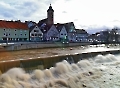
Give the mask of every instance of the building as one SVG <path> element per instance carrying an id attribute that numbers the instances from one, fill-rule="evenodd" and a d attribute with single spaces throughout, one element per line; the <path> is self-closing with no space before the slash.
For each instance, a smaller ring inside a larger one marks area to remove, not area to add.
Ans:
<path id="1" fill-rule="evenodd" d="M 76 42 L 77 41 L 76 38 L 76 34 L 75 36 L 76 32 L 75 27 L 73 22 L 64 23 L 60 23 L 54 24 L 54 11 L 50 3 L 49 9 L 47 11 L 47 18 L 40 20 L 37 25 L 38 25 L 38 26 L 41 30 L 43 33 L 43 37 L 44 35 L 43 40 L 46 41 L 53 41 L 53 39 L 56 39 L 56 41 L 60 41 L 58 40 L 63 41 Z M 54 31 L 53 31 L 50 31 L 51 29 L 50 29 L 52 26 L 52 29 L 53 30 L 54 27 Z M 59 31 L 59 37 L 58 34 L 55 34 L 53 33 L 58 33 Z M 53 34 L 55 35 L 53 38 Z M 49 38 L 48 35 L 48 34 L 49 34 Z M 46 33 L 48 32 L 50 33 Z"/>
<path id="2" fill-rule="evenodd" d="M 49 25 L 49 26 L 54 24 L 54 9 L 53 11 L 52 7 L 50 3 L 49 9 L 47 11 L 47 25 Z"/>
<path id="3" fill-rule="evenodd" d="M 30 37 L 29 36 L 30 40 L 30 41 L 34 42 L 38 42 L 43 41 L 43 33 L 42 32 L 37 25 L 33 25 L 35 26 L 31 26 L 29 29 Z"/>
<path id="4" fill-rule="evenodd" d="M 83 29 L 75 29 L 76 33 L 76 42 L 88 42 L 88 36 L 89 34 Z M 90 36 L 90 38 L 91 38 L 91 37 Z"/>
<path id="5" fill-rule="evenodd" d="M 67 42 L 68 40 L 68 34 L 64 24 L 56 24 L 57 29 L 59 33 L 59 37 L 61 42 Z"/>
<path id="6" fill-rule="evenodd" d="M 69 23 L 65 23 L 65 27 L 68 35 L 68 38 L 69 42 L 76 42 L 76 37 L 75 33 L 76 35 L 75 27 L 73 22 L 67 22 Z"/>
<path id="7" fill-rule="evenodd" d="M 23 41 L 21 42 L 25 41 L 29 41 L 29 31 L 28 27 L 26 23 L 20 22 L 20 20 L 16 21 L 12 21 L 0 20 L 0 42 L 12 42 Z"/>

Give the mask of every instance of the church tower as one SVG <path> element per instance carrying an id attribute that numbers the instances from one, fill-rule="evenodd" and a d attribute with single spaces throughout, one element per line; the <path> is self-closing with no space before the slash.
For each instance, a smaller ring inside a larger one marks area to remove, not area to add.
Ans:
<path id="1" fill-rule="evenodd" d="M 47 11 L 47 24 L 49 25 L 53 25 L 54 23 L 54 9 L 53 11 L 52 7 L 50 3 L 49 9 Z"/>

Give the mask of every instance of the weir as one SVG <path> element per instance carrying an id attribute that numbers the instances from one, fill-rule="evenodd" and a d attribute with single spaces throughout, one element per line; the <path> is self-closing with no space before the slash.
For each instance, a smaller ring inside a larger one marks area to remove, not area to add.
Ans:
<path id="1" fill-rule="evenodd" d="M 43 58 L 35 59 L 29 58 L 30 63 L 27 63 L 27 60 L 21 60 L 21 67 L 25 68 L 25 65 L 27 69 L 30 66 L 25 64 L 30 64 L 34 67 L 36 65 L 32 63 L 35 63 L 40 66 L 42 66 L 39 64 L 43 64 L 44 66 L 44 68 L 43 69 L 39 68 L 33 68 L 35 70 L 30 71 L 30 68 L 28 72 L 26 69 L 18 68 L 14 68 L 10 69 L 4 73 L 0 76 L 0 87 L 3 88 L 119 88 L 120 86 L 119 84 L 120 80 L 119 81 L 120 75 L 119 77 L 120 69 L 119 50 L 109 50 L 111 51 L 98 52 L 94 52 L 84 53 L 78 54 L 78 53 L 71 55 L 60 56 L 52 57 L 41 59 Z M 48 67 L 51 66 L 52 64 L 52 67 Z M 40 60 L 41 62 L 38 61 Z"/>
<path id="2" fill-rule="evenodd" d="M 60 62 L 64 60 L 69 61 L 67 62 L 71 64 L 73 63 L 77 63 L 78 61 L 90 58 L 92 58 L 100 54 L 102 55 L 111 54 L 115 55 L 116 54 L 120 53 L 120 50 L 118 49 L 110 49 L 112 50 L 97 51 L 84 52 L 80 53 L 69 54 L 63 55 L 55 55 L 48 57 L 47 56 L 43 58 L 43 57 L 32 58 L 24 59 L 15 60 L 3 61 L 0 62 L 0 69 L 1 73 L 3 73 L 12 68 L 17 67 L 23 68 L 26 72 L 30 73 L 34 70 L 37 69 L 41 69 L 41 70 L 45 69 L 49 69 L 50 67 L 54 67 L 57 62 Z"/>

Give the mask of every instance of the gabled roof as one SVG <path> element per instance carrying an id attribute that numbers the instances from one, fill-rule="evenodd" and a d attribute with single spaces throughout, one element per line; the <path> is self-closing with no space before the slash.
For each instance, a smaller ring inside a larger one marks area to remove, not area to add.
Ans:
<path id="1" fill-rule="evenodd" d="M 51 26 L 45 25 L 45 26 L 41 28 L 42 33 L 47 33 L 49 29 L 50 29 L 52 25 Z"/>
<path id="2" fill-rule="evenodd" d="M 76 33 L 85 34 L 89 34 L 83 29 L 75 29 Z"/>
<path id="3" fill-rule="evenodd" d="M 29 29 L 29 33 L 30 32 L 37 26 L 35 24 L 33 27 L 32 25 Z"/>
<path id="4" fill-rule="evenodd" d="M 64 25 L 65 24 L 60 24 L 59 23 L 55 24 L 55 25 L 59 33 L 61 31 Z"/>
<path id="5" fill-rule="evenodd" d="M 69 31 L 70 33 L 70 29 L 72 25 L 74 28 L 74 23 L 72 22 L 68 22 L 70 23 L 65 23 L 65 27 L 68 33 Z M 72 32 L 72 31 L 71 30 L 71 32 Z"/>
<path id="6" fill-rule="evenodd" d="M 40 20 L 37 25 L 38 25 L 39 29 L 41 26 L 41 25 L 45 23 L 46 25 L 47 23 L 47 18 Z"/>
<path id="7" fill-rule="evenodd" d="M 74 28 L 74 23 L 73 22 L 70 22 L 66 23 L 58 23 L 56 24 L 57 28 L 57 29 L 61 31 L 62 27 L 64 26 L 65 27 L 67 32 L 70 32 L 71 27 L 72 25 Z M 71 31 L 71 32 L 75 32 L 73 31 Z"/>
<path id="8" fill-rule="evenodd" d="M 21 29 L 28 30 L 28 28 L 27 23 L 23 23 L 19 21 L 10 21 L 0 20 L 0 28 L 15 29 Z"/>

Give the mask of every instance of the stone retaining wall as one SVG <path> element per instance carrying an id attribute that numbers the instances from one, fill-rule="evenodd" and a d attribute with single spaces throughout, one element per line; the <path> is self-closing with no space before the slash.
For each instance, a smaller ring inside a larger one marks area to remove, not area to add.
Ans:
<path id="1" fill-rule="evenodd" d="M 76 46 L 83 45 L 87 45 L 91 43 L 71 43 L 67 44 L 57 43 L 40 43 L 42 44 L 39 43 L 37 44 L 17 44 L 13 45 L 5 46 L 5 50 L 19 50 L 30 49 L 43 48 L 48 48 L 61 47 L 59 48 L 63 47 Z"/>

